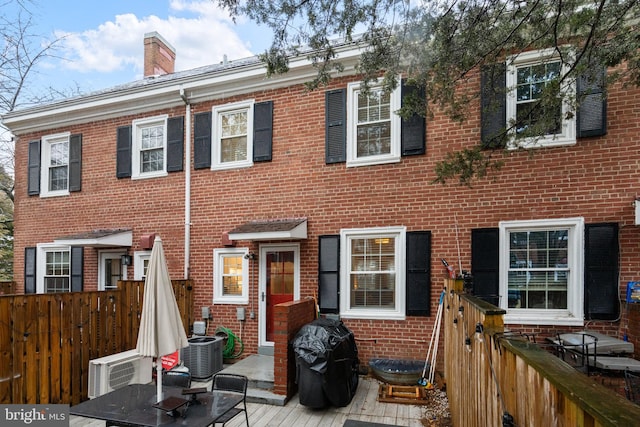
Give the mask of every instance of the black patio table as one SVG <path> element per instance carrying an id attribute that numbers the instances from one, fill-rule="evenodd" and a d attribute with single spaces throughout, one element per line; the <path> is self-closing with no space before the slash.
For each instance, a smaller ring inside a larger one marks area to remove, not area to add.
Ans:
<path id="1" fill-rule="evenodd" d="M 105 420 L 107 426 L 123 426 L 127 427 L 144 426 L 176 426 L 205 427 L 211 425 L 219 417 L 223 415 L 242 401 L 243 397 L 237 394 L 220 391 L 203 392 L 193 396 L 183 395 L 183 389 L 178 387 L 163 387 L 164 405 L 157 405 L 156 400 L 156 384 L 131 384 L 90 400 L 81 403 L 70 408 L 70 414 L 90 418 Z"/>

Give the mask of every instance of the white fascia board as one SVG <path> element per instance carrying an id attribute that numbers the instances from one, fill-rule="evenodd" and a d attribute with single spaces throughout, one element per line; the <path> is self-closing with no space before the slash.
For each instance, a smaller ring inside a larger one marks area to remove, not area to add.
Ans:
<path id="1" fill-rule="evenodd" d="M 16 135 L 111 118 L 173 107 L 183 105 L 181 90 L 183 90 L 190 103 L 226 97 L 259 90 L 274 89 L 303 83 L 313 78 L 316 74 L 316 70 L 305 54 L 290 60 L 288 73 L 267 78 L 263 62 L 202 74 L 189 75 L 159 83 L 150 80 L 148 85 L 143 85 L 65 100 L 58 103 L 35 107 L 20 111 L 11 112 L 2 117 L 2 123 Z M 337 60 L 342 61 L 346 70 L 340 75 L 351 75 L 355 73 L 356 65 L 363 50 L 363 46 L 349 46 L 339 50 Z"/>

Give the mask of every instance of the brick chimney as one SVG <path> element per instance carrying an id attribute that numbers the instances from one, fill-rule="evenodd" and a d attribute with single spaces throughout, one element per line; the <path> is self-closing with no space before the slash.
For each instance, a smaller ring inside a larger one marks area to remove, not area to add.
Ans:
<path id="1" fill-rule="evenodd" d="M 158 32 L 153 32 L 144 34 L 144 77 L 174 73 L 175 58 L 176 54 L 174 49 Z"/>

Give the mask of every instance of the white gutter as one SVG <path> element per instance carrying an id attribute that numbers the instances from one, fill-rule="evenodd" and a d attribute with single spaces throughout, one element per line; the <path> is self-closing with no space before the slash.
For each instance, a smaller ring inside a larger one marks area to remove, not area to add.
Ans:
<path id="1" fill-rule="evenodd" d="M 175 98 L 175 92 L 183 90 L 189 93 L 189 102 L 194 103 L 248 93 L 258 90 L 274 89 L 304 83 L 317 75 L 317 70 L 304 54 L 291 59 L 289 71 L 284 74 L 267 78 L 264 66 L 259 60 L 244 62 L 240 60 L 220 68 L 208 67 L 160 76 L 156 79 L 149 78 L 99 92 L 8 113 L 0 118 L 4 126 L 11 130 L 14 135 L 65 127 L 94 121 L 164 109 L 180 105 L 181 101 Z M 355 44 L 350 44 L 337 48 L 338 58 L 346 68 L 339 76 L 357 73 L 356 65 L 365 47 Z"/>
<path id="2" fill-rule="evenodd" d="M 184 244 L 184 280 L 189 279 L 190 269 L 190 246 L 191 210 L 190 206 L 191 194 L 191 137 L 191 108 L 188 97 L 186 96 L 183 86 L 180 89 L 180 96 L 185 104 L 185 126 L 186 130 L 185 141 L 185 217 Z"/>

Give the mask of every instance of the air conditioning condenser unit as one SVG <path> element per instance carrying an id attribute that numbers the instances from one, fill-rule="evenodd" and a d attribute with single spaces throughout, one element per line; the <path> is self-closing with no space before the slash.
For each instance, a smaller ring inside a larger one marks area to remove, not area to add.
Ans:
<path id="1" fill-rule="evenodd" d="M 107 356 L 89 361 L 88 397 L 92 399 L 112 391 L 130 384 L 141 383 L 150 383 L 152 378 L 152 358 L 142 356 L 135 349 Z"/>

